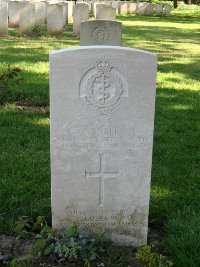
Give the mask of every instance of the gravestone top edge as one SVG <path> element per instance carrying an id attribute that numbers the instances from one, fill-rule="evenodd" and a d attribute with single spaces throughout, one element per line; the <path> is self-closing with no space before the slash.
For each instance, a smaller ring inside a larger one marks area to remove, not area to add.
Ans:
<path id="1" fill-rule="evenodd" d="M 99 20 L 95 19 L 90 19 L 92 20 L 85 20 L 80 23 L 82 23 L 86 22 L 90 23 L 95 22 L 115 22 L 113 23 L 122 25 L 122 23 L 118 21 L 114 20 L 112 20 L 104 19 L 106 20 L 102 19 L 97 19 Z"/>
<path id="2" fill-rule="evenodd" d="M 83 50 L 87 50 L 104 49 L 121 50 L 128 51 L 137 53 L 141 53 L 151 56 L 156 58 L 154 59 L 157 59 L 157 55 L 154 53 L 148 51 L 135 48 L 132 48 L 120 46 L 119 46 L 101 45 L 94 45 L 90 46 L 81 46 L 70 48 L 65 48 L 57 50 L 51 51 L 50 53 L 50 57 L 53 57 L 59 55 L 63 53 L 76 51 Z"/>

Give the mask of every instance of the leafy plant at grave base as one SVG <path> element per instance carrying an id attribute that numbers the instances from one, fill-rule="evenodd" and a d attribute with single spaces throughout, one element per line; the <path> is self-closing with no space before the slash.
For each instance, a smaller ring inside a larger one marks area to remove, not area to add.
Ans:
<path id="1" fill-rule="evenodd" d="M 33 220 L 26 216 L 21 216 L 16 223 L 14 229 L 14 231 L 19 237 L 24 238 L 28 237 L 30 233 L 40 233 L 41 231 L 47 224 L 45 220 L 45 216 L 38 216 L 35 223 Z"/>
<path id="2" fill-rule="evenodd" d="M 45 26 L 43 25 L 36 25 L 32 28 L 31 33 L 31 37 L 37 37 L 46 36 L 47 32 L 45 31 L 47 31 Z"/>
<path id="3" fill-rule="evenodd" d="M 21 71 L 21 69 L 19 68 L 12 68 L 8 65 L 7 69 L 3 71 L 0 71 L 0 106 L 2 106 L 7 102 L 10 100 L 11 96 L 11 89 L 13 85 L 18 84 L 23 80 L 20 77 L 19 79 L 19 75 Z"/>
<path id="4" fill-rule="evenodd" d="M 173 266 L 173 262 L 170 260 L 168 260 L 162 255 L 152 251 L 152 247 L 150 246 L 144 246 L 140 248 L 139 248 L 136 254 L 136 259 L 144 264 L 144 267 L 169 267 Z"/>
<path id="5" fill-rule="evenodd" d="M 18 258 L 13 259 L 11 263 L 11 267 L 27 267 L 30 262 L 31 262 L 32 258 L 32 256 L 30 255 L 26 255 Z"/>
<path id="6" fill-rule="evenodd" d="M 107 240 L 104 236 L 94 237 L 89 237 L 83 234 L 79 234 L 77 231 L 76 227 L 72 227 L 66 232 L 60 240 L 58 240 L 53 244 L 51 246 L 53 253 L 57 255 L 58 261 L 61 264 L 67 262 L 84 263 L 84 266 L 90 267 L 93 263 L 97 262 L 104 256 L 102 255 L 106 253 L 106 249 L 108 245 L 108 241 Z"/>
<path id="7" fill-rule="evenodd" d="M 52 250 L 52 246 L 50 246 L 58 240 L 56 238 L 54 232 L 50 227 L 46 225 L 40 232 L 41 233 L 37 235 L 37 239 L 38 238 L 34 245 L 30 248 L 29 253 L 32 257 L 37 257 L 46 256 L 50 255 L 53 251 Z"/>
<path id="8" fill-rule="evenodd" d="M 107 254 L 104 260 L 104 261 L 106 264 L 106 266 L 113 267 L 126 267 L 124 266 L 130 267 L 129 263 L 127 261 L 127 253 L 123 252 L 119 253 L 118 251 L 118 253 L 110 252 L 108 249 Z"/>

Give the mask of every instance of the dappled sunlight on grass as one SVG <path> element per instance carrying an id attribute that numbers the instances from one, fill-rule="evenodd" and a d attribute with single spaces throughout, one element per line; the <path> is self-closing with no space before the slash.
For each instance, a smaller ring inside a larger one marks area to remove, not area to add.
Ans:
<path id="1" fill-rule="evenodd" d="M 44 118 L 46 119 L 40 119 L 34 120 L 33 119 L 31 123 L 37 125 L 46 126 L 50 126 L 50 119 L 48 118 Z"/>
<path id="2" fill-rule="evenodd" d="M 156 198 L 164 198 L 169 197 L 175 194 L 176 192 L 169 188 L 163 187 L 157 185 L 153 185 L 151 189 L 151 197 Z"/>
<path id="3" fill-rule="evenodd" d="M 150 228 L 167 229 L 166 236 L 171 251 L 177 267 L 195 267 L 200 266 L 199 247 L 199 235 L 195 231 L 199 228 L 200 192 L 199 180 L 200 150 L 200 64 L 200 20 L 191 15 L 185 16 L 180 13 L 176 14 L 172 12 L 172 17 L 117 16 L 123 23 L 123 46 L 133 47 L 154 52 L 158 57 L 158 63 L 156 105 L 152 173 L 152 184 L 150 208 Z M 23 80 L 19 85 L 15 84 L 12 88 L 12 96 L 10 101 L 17 104 L 10 104 L 0 110 L 0 131 L 1 150 L 0 159 L 1 163 L 0 176 L 0 197 L 3 201 L 0 207 L 0 232 L 11 231 L 14 222 L 19 215 L 28 215 L 34 217 L 38 215 L 51 215 L 50 202 L 50 174 L 49 137 L 49 53 L 53 50 L 79 45 L 79 39 L 72 37 L 72 25 L 70 25 L 64 35 L 59 37 L 19 38 L 15 30 L 10 28 L 10 37 L 0 39 L 0 56 L 1 68 L 5 70 L 8 63 L 12 67 L 19 67 L 21 71 L 20 76 Z M 186 231 L 186 237 L 191 238 L 192 248 L 188 247 L 187 238 L 183 238 Z M 190 228 L 185 220 L 191 221 Z M 184 245 L 180 246 L 183 239 Z"/>

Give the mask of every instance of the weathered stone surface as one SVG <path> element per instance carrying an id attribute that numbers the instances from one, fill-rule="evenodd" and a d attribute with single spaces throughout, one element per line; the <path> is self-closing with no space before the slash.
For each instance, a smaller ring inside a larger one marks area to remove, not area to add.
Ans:
<path id="1" fill-rule="evenodd" d="M 36 2 L 35 5 L 35 21 L 36 25 L 40 25 L 41 26 L 45 24 L 45 17 L 46 19 L 45 10 L 45 3 L 43 2 Z"/>
<path id="2" fill-rule="evenodd" d="M 92 9 L 92 2 L 89 0 L 84 0 L 84 2 L 88 4 L 90 12 Z"/>
<path id="3" fill-rule="evenodd" d="M 9 22 L 9 26 L 14 27 L 18 27 L 19 25 L 20 16 L 19 1 L 9 1 L 8 4 L 8 10 Z"/>
<path id="4" fill-rule="evenodd" d="M 136 13 L 137 5 L 139 3 L 131 3 L 130 1 L 129 6 L 129 13 L 131 14 L 135 14 Z"/>
<path id="5" fill-rule="evenodd" d="M 66 24 L 68 23 L 68 3 L 64 2 L 59 2 L 59 6 L 60 4 L 62 6 L 63 14 L 63 28 L 66 28 Z"/>
<path id="6" fill-rule="evenodd" d="M 103 6 L 104 7 L 105 6 L 109 6 L 107 5 L 106 5 L 102 2 L 94 2 L 93 5 L 93 10 L 94 18 L 96 18 L 96 15 L 98 7 Z"/>
<path id="7" fill-rule="evenodd" d="M 145 15 L 146 13 L 147 5 L 149 4 L 145 3 L 137 3 L 137 7 L 136 12 L 137 15 Z"/>
<path id="8" fill-rule="evenodd" d="M 119 11 L 120 1 L 111 1 L 110 4 L 114 9 L 115 7 L 116 13 L 117 16 L 119 13 Z"/>
<path id="9" fill-rule="evenodd" d="M 171 6 L 169 5 L 165 5 L 164 8 L 164 12 L 165 16 L 170 16 L 171 12 Z"/>
<path id="10" fill-rule="evenodd" d="M 118 245 L 125 245 L 138 246 L 146 242 L 147 234 L 152 153 L 154 118 L 155 84 L 156 70 L 156 55 L 145 51 L 128 48 L 108 46 L 83 46 L 77 48 L 60 50 L 52 52 L 50 56 L 50 100 L 51 134 L 51 164 L 52 186 L 52 206 L 53 228 L 63 230 L 73 225 L 77 226 L 79 230 L 88 233 L 104 233 Z"/>
<path id="11" fill-rule="evenodd" d="M 74 5 L 73 12 L 73 31 L 74 35 L 79 36 L 80 34 L 80 28 L 81 22 L 89 19 L 89 7 L 87 3 L 78 3 L 75 7 Z"/>
<path id="12" fill-rule="evenodd" d="M 155 8 L 156 12 L 156 16 L 162 16 L 163 10 L 163 4 L 156 4 Z"/>
<path id="13" fill-rule="evenodd" d="M 122 33 L 122 23 L 114 21 L 102 20 L 89 20 L 81 23 L 80 46 L 93 45 L 110 45 L 119 46 L 121 45 Z"/>
<path id="14" fill-rule="evenodd" d="M 35 26 L 35 7 L 34 3 L 26 2 L 24 1 L 19 3 L 20 13 L 20 32 L 25 33 L 23 34 L 28 34 L 32 32 L 32 31 Z"/>
<path id="15" fill-rule="evenodd" d="M 8 5 L 9 4 L 5 3 L 0 2 L 0 33 L 1 37 L 3 35 L 7 35 L 8 33 Z"/>
<path id="16" fill-rule="evenodd" d="M 68 3 L 63 2 L 63 18 L 64 22 L 62 23 L 64 23 L 64 27 L 66 27 L 66 25 L 68 22 Z"/>
<path id="17" fill-rule="evenodd" d="M 155 4 L 152 4 L 148 3 L 146 9 L 146 15 L 149 16 L 153 16 L 155 12 Z"/>
<path id="18" fill-rule="evenodd" d="M 63 6 L 59 4 L 49 4 L 47 8 L 47 29 L 50 33 L 55 34 L 57 34 L 62 33 L 63 29 Z"/>
<path id="19" fill-rule="evenodd" d="M 74 2 L 72 1 L 66 1 L 67 5 L 68 3 L 67 21 L 68 23 L 72 23 L 73 21 L 73 10 Z"/>
<path id="20" fill-rule="evenodd" d="M 124 14 L 124 15 L 128 14 L 128 3 L 126 2 L 122 3 L 124 2 L 120 2 L 119 8 L 119 12 L 118 10 L 119 14 Z"/>
<path id="21" fill-rule="evenodd" d="M 110 6 L 104 5 L 106 6 L 100 5 L 98 5 L 98 7 L 96 11 L 96 19 L 105 20 L 116 20 L 116 9 Z"/>

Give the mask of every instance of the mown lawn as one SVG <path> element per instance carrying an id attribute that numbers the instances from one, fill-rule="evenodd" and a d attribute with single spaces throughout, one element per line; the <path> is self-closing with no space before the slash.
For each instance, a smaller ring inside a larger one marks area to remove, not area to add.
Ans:
<path id="1" fill-rule="evenodd" d="M 151 17 L 121 16 L 117 18 L 123 22 L 123 46 L 135 47 L 155 52 L 158 56 L 158 70 L 153 160 L 151 198 L 149 225 L 151 229 L 159 229 L 164 230 L 164 239 L 176 267 L 200 267 L 200 261 L 200 124 L 200 22 L 198 14 L 176 12 L 170 17 L 163 18 Z M 0 209 L 0 233 L 12 233 L 13 225 L 19 215 L 27 215 L 34 218 L 38 215 L 46 215 L 50 220 L 51 216 L 50 201 L 50 166 L 49 143 L 49 114 L 48 110 L 49 98 L 48 86 L 49 72 L 48 56 L 50 51 L 66 47 L 79 45 L 79 41 L 71 35 L 71 25 L 64 37 L 54 38 L 49 37 L 31 38 L 27 39 L 19 36 L 14 30 L 10 28 L 10 37 L 0 39 L 0 68 L 5 69 L 8 63 L 11 67 L 20 67 L 23 80 L 20 85 L 15 85 L 12 90 L 12 95 L 10 103 L 0 110 L 0 198 L 1 202 Z M 16 105 L 16 101 L 27 104 L 24 108 Z"/>

